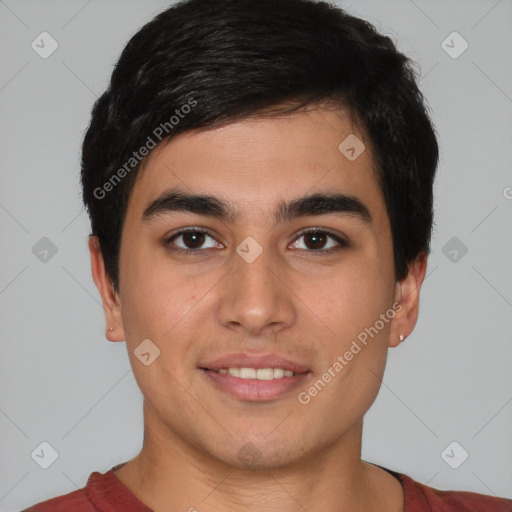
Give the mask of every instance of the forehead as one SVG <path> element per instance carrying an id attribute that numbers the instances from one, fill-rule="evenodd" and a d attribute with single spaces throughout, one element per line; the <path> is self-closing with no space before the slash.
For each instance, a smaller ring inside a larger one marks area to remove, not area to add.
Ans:
<path id="1" fill-rule="evenodd" d="M 224 199 L 235 206 L 241 217 L 258 213 L 269 216 L 274 213 L 273 205 L 320 191 L 331 191 L 357 197 L 367 204 L 376 221 L 385 209 L 382 195 L 378 186 L 369 142 L 363 133 L 354 127 L 348 116 L 338 111 L 317 109 L 313 111 L 295 113 L 291 115 L 258 119 L 249 119 L 198 132 L 189 132 L 179 135 L 155 149 L 140 172 L 131 195 L 128 214 L 141 214 L 147 206 L 166 190 L 178 187 L 190 193 L 208 194 Z"/>

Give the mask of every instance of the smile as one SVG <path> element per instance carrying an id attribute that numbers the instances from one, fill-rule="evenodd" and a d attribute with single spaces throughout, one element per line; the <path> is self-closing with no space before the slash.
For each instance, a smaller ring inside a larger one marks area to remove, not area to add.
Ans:
<path id="1" fill-rule="evenodd" d="M 215 390 L 236 399 L 253 402 L 274 400 L 281 397 L 292 396 L 292 391 L 302 385 L 311 372 L 309 371 L 298 373 L 280 368 L 273 368 L 229 367 L 216 370 L 203 368 L 198 368 L 205 377 L 207 382 Z"/>
<path id="2" fill-rule="evenodd" d="M 271 380 L 276 379 L 280 379 L 284 377 L 291 377 L 295 375 L 293 371 L 280 368 L 250 368 L 246 367 L 242 368 L 234 367 L 222 368 L 218 370 L 218 373 L 223 374 L 228 374 L 243 379 Z"/>

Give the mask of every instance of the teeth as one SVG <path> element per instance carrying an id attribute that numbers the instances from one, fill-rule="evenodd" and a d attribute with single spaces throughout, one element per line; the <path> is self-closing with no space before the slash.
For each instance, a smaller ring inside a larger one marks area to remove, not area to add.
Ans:
<path id="1" fill-rule="evenodd" d="M 264 369 L 257 369 L 256 372 L 256 378 L 259 380 L 272 380 L 274 377 L 274 370 L 271 368 L 266 368 Z"/>
<path id="2" fill-rule="evenodd" d="M 229 374 L 236 377 L 240 377 L 240 368 L 229 368 L 228 371 Z"/>
<path id="3" fill-rule="evenodd" d="M 256 377 L 257 371 L 253 368 L 240 368 L 239 373 L 239 377 L 243 379 L 255 379 Z"/>
<path id="4" fill-rule="evenodd" d="M 281 378 L 285 375 L 285 371 L 283 369 L 279 368 L 275 368 L 274 370 L 273 368 L 273 378 Z M 293 375 L 293 372 L 290 373 Z"/>
<path id="5" fill-rule="evenodd" d="M 228 374 L 239 378 L 246 379 L 271 380 L 286 377 L 293 377 L 294 372 L 290 370 L 285 370 L 281 368 L 263 368 L 259 369 L 249 368 L 239 368 L 231 367 L 229 368 L 222 368 L 218 370 L 218 373 L 223 374 Z"/>

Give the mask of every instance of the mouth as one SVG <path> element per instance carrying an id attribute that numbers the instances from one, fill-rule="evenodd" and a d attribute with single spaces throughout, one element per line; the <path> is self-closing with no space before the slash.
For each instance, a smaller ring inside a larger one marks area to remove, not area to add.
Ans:
<path id="1" fill-rule="evenodd" d="M 225 357 L 219 360 L 198 367 L 199 371 L 204 375 L 208 384 L 212 385 L 214 389 L 239 400 L 252 401 L 270 401 L 289 394 L 302 383 L 312 373 L 310 369 L 300 364 L 271 355 L 263 356 L 243 354 L 239 354 Z"/>
<path id="2" fill-rule="evenodd" d="M 217 370 L 206 368 L 201 368 L 204 370 L 213 371 L 222 375 L 228 374 L 241 379 L 253 379 L 269 381 L 269 380 L 280 379 L 286 377 L 292 377 L 297 374 L 294 371 L 282 368 L 272 368 L 232 367 L 227 368 L 220 368 Z"/>

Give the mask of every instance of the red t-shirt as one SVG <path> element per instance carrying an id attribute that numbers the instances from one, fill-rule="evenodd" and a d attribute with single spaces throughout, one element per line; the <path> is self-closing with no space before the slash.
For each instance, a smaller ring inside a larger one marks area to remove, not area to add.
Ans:
<path id="1" fill-rule="evenodd" d="M 65 495 L 53 498 L 30 507 L 21 512 L 152 512 L 152 510 L 134 496 L 128 488 L 117 478 L 114 471 L 123 464 L 118 464 L 105 473 L 93 472 L 90 476 L 84 488 Z M 403 487 L 405 495 L 405 512 L 512 512 L 512 500 L 463 491 L 443 491 L 426 486 L 405 475 L 384 468 L 399 480 Z"/>

